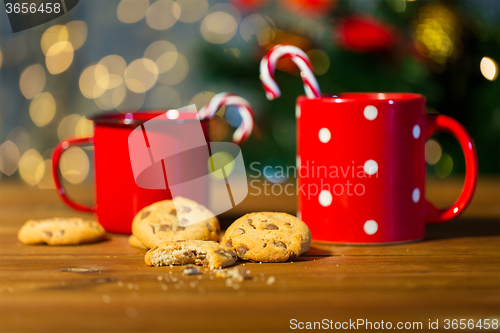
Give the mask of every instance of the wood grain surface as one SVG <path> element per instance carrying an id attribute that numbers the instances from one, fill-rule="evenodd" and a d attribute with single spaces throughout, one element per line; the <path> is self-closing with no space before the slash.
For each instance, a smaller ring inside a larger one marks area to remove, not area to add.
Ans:
<path id="1" fill-rule="evenodd" d="M 130 247 L 125 235 L 110 235 L 109 241 L 81 246 L 52 247 L 48 246 L 25 246 L 17 241 L 16 232 L 27 219 L 60 216 L 93 216 L 76 213 L 63 205 L 52 190 L 41 190 L 5 181 L 0 188 L 0 332 L 90 332 L 156 332 L 160 331 L 181 332 L 189 331 L 244 332 L 290 331 L 292 318 L 300 322 L 320 321 L 324 319 L 340 322 L 363 320 L 373 322 L 391 322 L 394 328 L 398 322 L 422 322 L 422 331 L 428 331 L 428 322 L 439 320 L 439 329 L 444 330 L 444 319 L 500 320 L 500 180 L 495 178 L 481 179 L 473 203 L 463 216 L 450 223 L 428 226 L 426 239 L 422 242 L 388 246 L 337 246 L 315 243 L 309 252 L 293 263 L 267 264 L 237 262 L 250 271 L 249 279 L 232 286 L 205 269 L 199 276 L 182 276 L 180 267 L 147 267 L 144 263 L 144 251 Z M 227 225 L 244 212 L 258 210 L 295 211 L 294 197 L 249 197 L 242 205 L 222 217 L 222 224 Z M 459 193 L 461 182 L 457 181 L 429 182 L 427 196 L 440 205 L 450 204 Z M 84 187 L 71 194 L 81 200 L 91 200 L 93 189 Z"/>

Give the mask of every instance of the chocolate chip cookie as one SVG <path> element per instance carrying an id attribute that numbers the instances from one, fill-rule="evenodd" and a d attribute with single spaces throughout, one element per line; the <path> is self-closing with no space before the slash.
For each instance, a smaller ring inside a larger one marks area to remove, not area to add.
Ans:
<path id="1" fill-rule="evenodd" d="M 213 241 L 187 240 L 188 241 L 171 242 L 160 245 L 153 248 L 148 251 L 145 256 L 145 261 L 148 266 L 186 265 L 191 264 L 210 267 L 212 269 L 220 268 L 229 266 L 235 263 L 237 259 L 236 253 L 233 250 Z"/>
<path id="2" fill-rule="evenodd" d="M 177 197 L 171 200 L 160 201 L 142 209 L 135 217 L 133 221 L 132 228 L 133 235 L 148 248 L 152 248 L 170 241 L 185 240 L 208 240 L 217 241 L 219 238 L 220 227 L 217 218 L 208 209 L 192 200 L 180 197 Z"/>
<path id="3" fill-rule="evenodd" d="M 304 222 L 295 217 L 285 213 L 263 212 L 248 214 L 238 219 L 227 229 L 220 243 L 235 250 L 241 259 L 262 262 L 283 262 L 289 260 L 293 260 L 309 250 L 311 239 L 310 230 Z"/>
<path id="4" fill-rule="evenodd" d="M 29 220 L 22 226 L 18 233 L 18 240 L 25 244 L 38 244 L 59 245 L 75 245 L 100 241 L 106 238 L 106 233 L 103 227 L 97 221 L 89 221 L 78 218 L 54 218 L 42 220 Z"/>

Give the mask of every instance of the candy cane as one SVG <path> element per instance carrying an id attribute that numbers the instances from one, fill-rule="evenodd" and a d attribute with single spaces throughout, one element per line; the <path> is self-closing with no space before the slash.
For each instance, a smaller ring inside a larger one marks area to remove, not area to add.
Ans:
<path id="1" fill-rule="evenodd" d="M 260 79 L 268 99 L 271 100 L 279 97 L 281 93 L 274 77 L 277 61 L 281 58 L 291 58 L 300 69 L 305 91 L 308 98 L 321 98 L 321 93 L 317 81 L 313 73 L 312 66 L 308 57 L 304 52 L 295 46 L 287 45 L 277 45 L 270 50 L 263 58 L 260 64 Z"/>
<path id="2" fill-rule="evenodd" d="M 248 101 L 242 97 L 238 95 L 230 93 L 219 93 L 212 98 L 209 103 L 201 108 L 198 113 L 200 119 L 208 119 L 214 116 L 217 111 L 222 107 L 232 105 L 236 106 L 239 113 L 242 118 L 242 121 L 240 125 L 233 134 L 233 143 L 240 144 L 246 140 L 250 135 L 252 131 L 254 123 L 253 118 L 253 111 Z"/>

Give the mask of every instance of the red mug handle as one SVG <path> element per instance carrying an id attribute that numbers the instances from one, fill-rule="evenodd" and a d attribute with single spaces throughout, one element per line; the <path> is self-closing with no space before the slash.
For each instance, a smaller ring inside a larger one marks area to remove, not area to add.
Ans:
<path id="1" fill-rule="evenodd" d="M 466 168 L 465 181 L 460 196 L 453 205 L 446 209 L 438 209 L 431 203 L 426 200 L 426 221 L 429 223 L 440 223 L 448 221 L 460 215 L 470 202 L 474 193 L 478 176 L 478 161 L 476 149 L 473 140 L 465 128 L 459 122 L 452 118 L 444 115 L 427 115 L 427 127 L 426 140 L 437 131 L 444 131 L 449 133 L 455 137 L 459 143 L 464 153 Z"/>
<path id="2" fill-rule="evenodd" d="M 72 146 L 84 144 L 93 144 L 93 137 L 86 137 L 84 138 L 74 138 L 66 139 L 60 142 L 54 149 L 52 156 L 52 172 L 56 188 L 59 195 L 64 202 L 69 206 L 74 209 L 85 212 L 95 212 L 95 207 L 93 208 L 74 202 L 66 195 L 66 192 L 61 182 L 58 170 L 60 158 L 65 151 Z"/>

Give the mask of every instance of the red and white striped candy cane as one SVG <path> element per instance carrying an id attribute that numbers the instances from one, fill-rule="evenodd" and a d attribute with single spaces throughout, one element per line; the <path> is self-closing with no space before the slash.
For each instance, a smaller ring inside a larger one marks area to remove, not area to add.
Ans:
<path id="1" fill-rule="evenodd" d="M 214 116 L 219 109 L 224 106 L 228 106 L 232 105 L 236 106 L 239 113 L 242 118 L 242 121 L 240 125 L 234 133 L 232 139 L 234 143 L 239 144 L 243 143 L 250 135 L 254 126 L 253 115 L 253 111 L 248 101 L 242 97 L 238 95 L 230 93 L 219 93 L 212 98 L 209 103 L 201 108 L 198 113 L 200 119 L 208 119 Z"/>
<path id="2" fill-rule="evenodd" d="M 321 98 L 321 93 L 317 81 L 313 73 L 312 66 L 308 57 L 301 49 L 291 45 L 276 45 L 262 58 L 260 65 L 260 79 L 267 96 L 269 100 L 275 99 L 281 95 L 280 90 L 275 80 L 274 74 L 278 60 L 281 58 L 291 58 L 300 69 L 305 91 L 308 98 Z"/>

